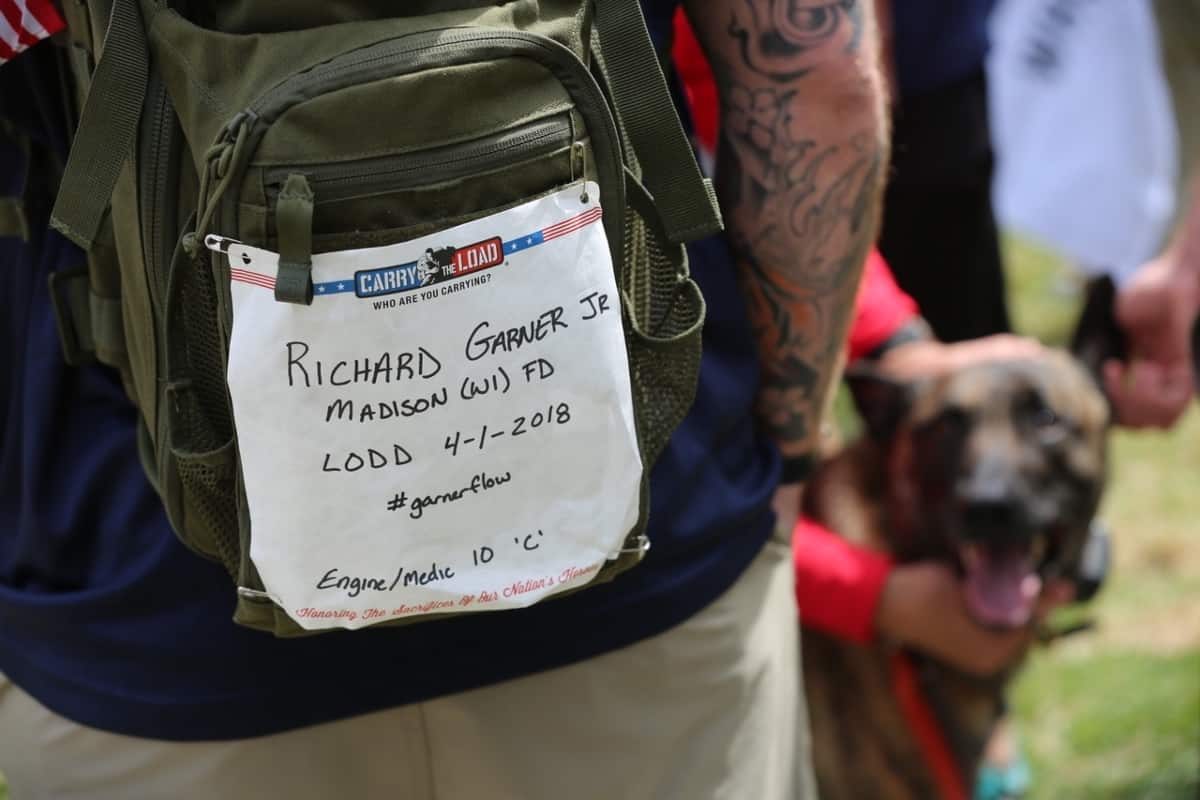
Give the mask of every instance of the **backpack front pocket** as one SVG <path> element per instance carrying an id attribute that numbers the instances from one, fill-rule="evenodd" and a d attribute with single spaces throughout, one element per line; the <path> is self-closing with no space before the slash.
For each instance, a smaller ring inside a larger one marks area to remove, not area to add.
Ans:
<path id="1" fill-rule="evenodd" d="M 312 256 L 312 303 L 278 302 L 274 294 L 281 256 L 211 235 L 208 241 L 230 263 L 233 314 L 228 376 L 251 528 L 249 555 L 265 595 L 303 629 L 350 628 L 441 613 L 519 608 L 590 582 L 622 554 L 627 536 L 640 519 L 643 474 L 619 296 L 595 184 L 581 182 L 418 238 L 380 247 L 333 251 Z"/>
<path id="2" fill-rule="evenodd" d="M 278 234 L 275 216 L 279 195 L 290 174 L 303 174 L 314 195 L 312 230 L 314 252 L 382 245 L 413 238 L 437 229 L 457 225 L 490 210 L 506 208 L 586 177 L 586 141 L 574 134 L 582 125 L 568 112 L 474 140 L 417 152 L 322 164 L 263 168 L 262 177 L 264 205 L 243 204 L 240 210 L 243 235 L 274 248 Z"/>

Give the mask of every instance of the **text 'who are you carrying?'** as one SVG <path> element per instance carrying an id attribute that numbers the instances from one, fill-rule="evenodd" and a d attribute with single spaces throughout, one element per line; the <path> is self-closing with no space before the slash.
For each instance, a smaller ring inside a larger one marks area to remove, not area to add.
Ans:
<path id="1" fill-rule="evenodd" d="M 426 3 L 407 15 L 375 1 L 290 3 L 285 21 L 276 3 L 242 0 L 219 5 L 117 0 L 74 13 L 71 36 L 100 60 L 77 59 L 78 97 L 87 96 L 54 216 L 56 226 L 88 251 L 88 264 L 55 287 L 69 358 L 97 358 L 118 367 L 141 414 L 143 459 L 177 533 L 194 551 L 223 563 L 237 585 L 237 622 L 283 635 L 521 607 L 607 579 L 638 563 L 646 551 L 647 475 L 694 395 L 704 305 L 687 269 L 683 244 L 721 229 L 710 185 L 702 179 L 673 110 L 636 0 L 521 0 L 502 4 Z"/>

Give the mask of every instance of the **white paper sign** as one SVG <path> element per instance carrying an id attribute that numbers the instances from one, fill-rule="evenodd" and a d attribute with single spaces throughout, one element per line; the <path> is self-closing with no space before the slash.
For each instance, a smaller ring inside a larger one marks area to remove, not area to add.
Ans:
<path id="1" fill-rule="evenodd" d="M 407 243 L 313 256 L 314 301 L 309 307 L 275 301 L 273 291 L 278 255 L 235 243 L 229 246 L 234 316 L 228 376 L 251 520 L 251 557 L 270 596 L 304 628 L 359 627 L 407 615 L 519 608 L 592 579 L 606 560 L 615 556 L 638 516 L 642 466 L 637 448 L 627 358 L 611 258 L 601 221 L 597 186 L 589 184 L 584 203 L 580 184 L 504 212 Z"/>

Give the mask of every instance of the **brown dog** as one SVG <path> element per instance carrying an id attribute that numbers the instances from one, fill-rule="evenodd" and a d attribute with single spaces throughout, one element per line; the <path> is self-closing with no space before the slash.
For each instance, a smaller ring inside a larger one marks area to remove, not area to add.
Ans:
<path id="1" fill-rule="evenodd" d="M 852 541 L 888 553 L 898 562 L 937 560 L 953 566 L 962 577 L 963 595 L 970 614 L 982 625 L 1005 629 L 1029 624 L 1039 587 L 1047 578 L 1075 575 L 1106 476 L 1107 403 L 1085 371 L 1067 353 L 1052 351 L 1034 360 L 981 364 L 917 386 L 902 386 L 870 374 L 849 378 L 869 434 L 825 464 L 806 490 L 806 513 Z M 804 675 L 813 731 L 814 763 L 824 799 L 938 798 L 937 783 L 893 688 L 895 647 L 884 642 L 866 647 L 803 630 Z M 968 792 L 986 740 L 1002 711 L 1007 673 L 987 680 L 972 677 L 913 653 L 922 689 Z"/>

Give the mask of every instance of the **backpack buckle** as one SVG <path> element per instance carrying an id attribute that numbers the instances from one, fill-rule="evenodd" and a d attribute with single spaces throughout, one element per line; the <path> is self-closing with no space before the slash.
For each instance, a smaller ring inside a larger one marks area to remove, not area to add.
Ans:
<path id="1" fill-rule="evenodd" d="M 87 266 L 82 266 L 53 272 L 49 275 L 48 286 L 64 360 L 69 366 L 82 366 L 96 361 L 95 343 L 92 333 L 90 305 L 90 286 Z"/>
<path id="2" fill-rule="evenodd" d="M 30 235 L 30 227 L 24 205 L 20 198 L 14 197 L 0 197 L 0 236 L 13 236 L 27 242 Z"/>

